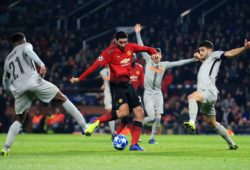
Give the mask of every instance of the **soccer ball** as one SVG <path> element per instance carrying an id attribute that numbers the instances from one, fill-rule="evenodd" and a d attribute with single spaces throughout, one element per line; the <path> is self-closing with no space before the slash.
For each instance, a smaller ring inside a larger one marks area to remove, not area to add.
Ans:
<path id="1" fill-rule="evenodd" d="M 115 136 L 115 137 L 113 141 L 113 144 L 114 148 L 118 150 L 122 150 L 126 148 L 128 144 L 128 140 L 126 136 L 122 135 L 119 135 Z"/>

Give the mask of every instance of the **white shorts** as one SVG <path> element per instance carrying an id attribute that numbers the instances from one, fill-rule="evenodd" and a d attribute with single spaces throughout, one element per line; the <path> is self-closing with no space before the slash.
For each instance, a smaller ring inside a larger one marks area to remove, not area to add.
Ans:
<path id="1" fill-rule="evenodd" d="M 37 98 L 42 101 L 46 103 L 49 103 L 55 96 L 59 91 L 59 89 L 53 84 L 43 79 L 39 79 L 35 82 L 37 83 L 31 84 L 29 85 L 29 89 L 21 92 L 13 92 L 13 93 L 15 100 L 15 110 L 16 114 L 21 114 L 26 110 L 30 108 L 32 104 L 32 101 Z"/>
<path id="2" fill-rule="evenodd" d="M 109 92 L 104 92 L 104 103 L 105 109 L 112 109 L 112 100 L 111 93 Z"/>
<path id="3" fill-rule="evenodd" d="M 145 92 L 143 98 L 144 102 L 144 106 L 148 116 L 154 116 L 158 113 L 159 114 L 163 114 L 163 97 L 162 93 L 154 94 L 145 94 Z"/>
<path id="4" fill-rule="evenodd" d="M 215 107 L 214 107 L 217 100 L 217 95 L 216 95 L 209 90 L 210 89 L 206 90 L 208 89 L 202 89 L 204 90 L 199 90 L 200 93 L 202 93 L 204 98 L 202 103 L 199 103 L 200 112 L 203 114 L 209 115 L 213 116 L 216 115 Z"/>

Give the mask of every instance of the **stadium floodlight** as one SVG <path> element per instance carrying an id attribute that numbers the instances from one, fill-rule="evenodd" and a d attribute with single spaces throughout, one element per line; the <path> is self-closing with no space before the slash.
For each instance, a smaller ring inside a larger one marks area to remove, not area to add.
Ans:
<path id="1" fill-rule="evenodd" d="M 181 13 L 180 16 L 182 18 L 187 15 L 189 14 L 194 10 L 202 5 L 209 0 L 204 0 L 202 1 L 191 8 Z"/>
<path id="2" fill-rule="evenodd" d="M 189 10 L 187 10 L 183 12 L 182 12 L 180 16 L 183 17 L 187 15 L 191 12 L 190 8 Z"/>

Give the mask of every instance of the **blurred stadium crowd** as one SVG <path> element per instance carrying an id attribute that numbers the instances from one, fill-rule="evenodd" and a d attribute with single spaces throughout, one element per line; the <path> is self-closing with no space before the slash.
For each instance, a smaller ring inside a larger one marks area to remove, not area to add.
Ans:
<path id="1" fill-rule="evenodd" d="M 88 0 L 41 1 L 23 0 L 13 8 L 9 7 L 10 2 L 0 3 L 0 72 L 2 76 L 4 59 L 11 49 L 9 38 L 10 34 L 16 31 L 23 31 L 27 36 L 29 42 L 33 44 L 34 49 L 45 63 L 48 69 L 46 79 L 52 82 L 65 92 L 72 101 L 78 105 L 85 105 L 98 106 L 103 105 L 101 87 L 102 81 L 98 76 L 98 71 L 93 74 L 85 81 L 76 86 L 70 85 L 68 80 L 72 76 L 78 76 L 95 60 L 103 49 L 109 45 L 117 26 L 133 26 L 138 22 L 144 26 L 142 37 L 145 45 L 162 48 L 163 60 L 173 61 L 192 57 L 198 42 L 204 39 L 212 40 L 216 50 L 228 50 L 237 47 L 242 46 L 245 38 L 250 39 L 250 1 L 244 0 L 229 0 L 204 18 L 201 17 L 205 11 L 215 5 L 216 1 L 210 1 L 206 3 L 199 9 L 193 11 L 190 15 L 180 18 L 181 13 L 199 2 L 198 0 L 182 1 L 159 0 L 149 1 L 125 0 L 113 1 L 108 5 L 92 14 L 88 11 L 104 1 L 97 0 L 82 10 L 78 11 L 71 15 L 71 12 L 88 3 Z M 250 134 L 250 53 L 248 52 L 238 58 L 223 62 L 217 82 L 220 93 L 220 97 L 216 105 L 218 121 L 225 125 L 228 129 L 232 129 L 237 134 Z M 162 133 L 185 133 L 181 123 L 188 119 L 187 95 L 195 89 L 196 79 L 200 63 L 197 62 L 186 66 L 167 70 L 162 85 L 164 96 L 164 115 L 162 119 Z M 10 114 L 6 113 L 6 107 L 13 107 L 13 100 L 1 91 L 0 96 L 0 132 L 6 132 L 11 120 Z M 203 121 L 200 115 L 197 123 L 198 133 L 213 133 Z M 83 48 L 83 40 L 112 28 L 114 30 L 101 37 L 88 42 L 86 48 Z M 77 30 L 76 18 L 82 15 L 82 13 L 89 13 L 81 22 L 81 27 Z M 135 41 L 135 36 L 132 32 L 129 36 L 130 41 Z M 36 107 L 44 104 L 35 102 Z M 143 63 L 139 56 L 138 62 Z"/>

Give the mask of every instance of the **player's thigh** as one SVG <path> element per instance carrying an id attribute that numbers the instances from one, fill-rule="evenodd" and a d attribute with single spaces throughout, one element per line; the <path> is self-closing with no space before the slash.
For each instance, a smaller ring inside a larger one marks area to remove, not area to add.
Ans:
<path id="1" fill-rule="evenodd" d="M 25 92 L 24 92 L 20 94 L 14 96 L 15 100 L 15 111 L 17 115 L 20 115 L 24 113 L 24 111 L 25 111 L 31 107 L 32 103 L 32 101 L 36 98 L 34 94 L 31 92 L 27 92 L 29 91 Z"/>
<path id="2" fill-rule="evenodd" d="M 154 100 L 153 95 L 148 94 L 144 94 L 144 101 L 143 99 L 144 103 L 144 105 L 147 115 L 145 116 L 154 116 L 155 114 L 154 104 Z"/>
<path id="3" fill-rule="evenodd" d="M 189 95 L 188 96 L 188 100 L 193 99 L 197 101 L 202 102 L 204 99 L 204 93 L 200 91 L 196 91 L 194 92 Z"/>
<path id="4" fill-rule="evenodd" d="M 120 108 L 124 103 L 128 104 L 128 101 L 126 93 L 127 93 L 126 87 L 122 87 L 115 85 L 111 84 L 110 87 L 111 93 L 111 97 L 112 103 L 111 101 L 112 106 L 112 110 L 116 110 Z"/>
<path id="5" fill-rule="evenodd" d="M 129 84 L 127 95 L 127 98 L 130 109 L 133 109 L 138 107 L 138 106 L 142 107 L 142 105 L 141 98 L 137 95 L 135 90 L 131 84 Z"/>
<path id="6" fill-rule="evenodd" d="M 200 112 L 205 114 L 205 116 L 215 116 L 216 114 L 215 107 L 215 103 L 211 103 L 207 102 L 205 103 L 199 103 L 199 106 Z"/>
<path id="7" fill-rule="evenodd" d="M 48 103 L 53 99 L 54 99 L 58 92 L 60 92 L 60 90 L 53 84 L 43 79 L 41 79 L 41 81 L 38 86 L 34 87 L 31 89 L 34 94 L 35 94 L 38 99 L 46 103 Z"/>

